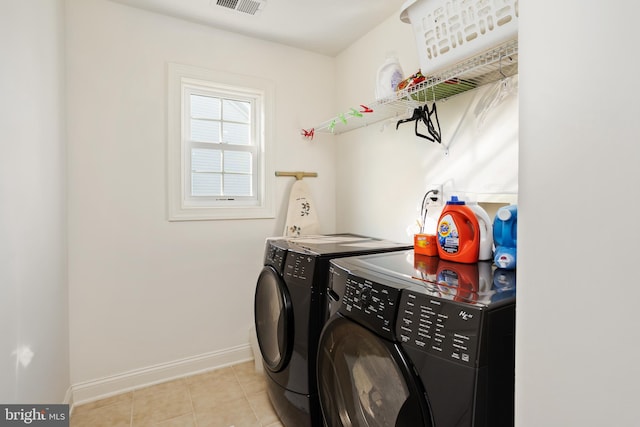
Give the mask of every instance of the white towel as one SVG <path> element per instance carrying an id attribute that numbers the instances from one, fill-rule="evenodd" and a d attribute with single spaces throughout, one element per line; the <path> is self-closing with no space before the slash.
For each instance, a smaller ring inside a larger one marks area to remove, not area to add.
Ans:
<path id="1" fill-rule="evenodd" d="M 291 189 L 289 200 L 288 210 L 285 225 L 284 236 L 293 236 L 312 235 L 319 234 L 319 222 L 317 216 L 315 204 L 313 201 L 308 187 L 303 180 L 296 180 Z"/>

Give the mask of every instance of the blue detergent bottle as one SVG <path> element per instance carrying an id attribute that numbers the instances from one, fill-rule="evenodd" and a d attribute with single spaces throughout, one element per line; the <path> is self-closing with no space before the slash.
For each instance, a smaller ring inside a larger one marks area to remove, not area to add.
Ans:
<path id="1" fill-rule="evenodd" d="M 517 205 L 510 205 L 499 208 L 494 219 L 493 232 L 494 243 L 496 247 L 494 261 L 497 267 L 505 269 L 515 269 L 517 256 Z"/>

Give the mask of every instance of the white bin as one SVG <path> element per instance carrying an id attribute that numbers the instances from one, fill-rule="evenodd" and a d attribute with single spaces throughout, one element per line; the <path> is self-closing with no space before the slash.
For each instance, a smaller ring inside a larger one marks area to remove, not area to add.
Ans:
<path id="1" fill-rule="evenodd" d="M 417 44 L 420 66 L 423 74 L 428 75 L 441 71 L 475 55 L 479 54 L 509 40 L 517 38 L 518 30 L 518 0 L 407 0 L 402 8 L 400 18 L 404 22 L 412 24 Z"/>

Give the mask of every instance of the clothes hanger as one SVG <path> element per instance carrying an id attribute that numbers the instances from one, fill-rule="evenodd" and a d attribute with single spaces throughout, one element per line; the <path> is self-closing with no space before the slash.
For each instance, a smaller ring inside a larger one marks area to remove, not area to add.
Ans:
<path id="1" fill-rule="evenodd" d="M 435 100 L 430 111 L 428 105 L 424 106 L 425 115 L 423 118 L 428 129 L 430 135 L 434 138 L 435 142 L 441 143 L 441 130 L 437 113 Z M 437 126 L 437 131 L 434 125 L 432 118 L 432 116 L 435 117 L 435 122 Z"/>
<path id="2" fill-rule="evenodd" d="M 398 120 L 396 126 L 396 130 L 397 130 L 400 124 L 412 121 L 416 121 L 422 118 L 423 112 L 420 106 L 419 108 L 414 108 L 413 113 L 413 114 L 410 118 Z"/>
<path id="3" fill-rule="evenodd" d="M 432 141 L 437 142 L 441 144 L 441 130 L 439 120 L 437 113 L 436 104 L 436 100 L 435 87 L 431 85 L 432 91 L 433 103 L 430 111 L 427 103 L 423 107 L 424 112 L 423 119 L 426 125 L 430 135 L 433 137 Z M 435 122 L 437 126 L 437 131 L 433 122 L 432 117 L 435 117 Z"/>
<path id="4" fill-rule="evenodd" d="M 427 139 L 432 142 L 436 142 L 434 139 L 426 135 L 421 134 L 418 130 L 418 124 L 421 121 L 428 124 L 429 119 L 427 118 L 428 108 L 422 107 L 418 107 L 413 109 L 413 115 L 407 119 L 398 120 L 396 124 L 396 131 L 402 123 L 411 122 L 415 122 L 414 131 L 415 135 L 423 138 Z M 427 129 L 429 129 L 429 125 L 427 125 Z"/>
<path id="5" fill-rule="evenodd" d="M 397 121 L 396 126 L 396 131 L 400 124 L 412 121 L 415 121 L 414 132 L 416 136 L 426 139 L 432 142 L 436 142 L 441 144 L 441 130 L 435 102 L 435 89 L 432 85 L 433 103 L 431 110 L 429 108 L 428 104 L 413 109 L 413 115 L 409 118 Z M 422 121 L 427 127 L 429 135 L 424 135 L 418 131 L 418 121 Z M 435 117 L 435 126 L 432 118 L 432 117 Z"/>
<path id="6" fill-rule="evenodd" d="M 429 109 L 426 103 L 421 109 L 421 120 L 427 127 L 428 132 L 430 136 L 424 135 L 418 132 L 417 126 L 418 122 L 416 121 L 415 131 L 415 135 L 426 139 L 432 142 L 437 142 L 433 135 L 434 135 L 432 131 L 433 126 L 431 122 Z"/>

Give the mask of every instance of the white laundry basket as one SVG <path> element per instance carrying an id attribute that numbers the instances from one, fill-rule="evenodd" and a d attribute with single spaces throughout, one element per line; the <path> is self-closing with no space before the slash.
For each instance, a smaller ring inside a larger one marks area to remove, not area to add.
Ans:
<path id="1" fill-rule="evenodd" d="M 518 0 L 407 0 L 402 8 L 400 18 L 404 22 L 412 24 L 418 48 L 419 61 L 422 73 L 426 75 L 435 73 L 509 40 L 517 38 L 518 28 Z"/>

